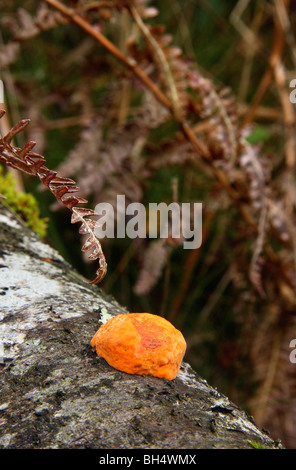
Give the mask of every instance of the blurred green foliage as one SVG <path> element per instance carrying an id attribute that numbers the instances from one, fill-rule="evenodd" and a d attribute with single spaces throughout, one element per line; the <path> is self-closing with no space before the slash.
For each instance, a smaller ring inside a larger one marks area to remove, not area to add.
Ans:
<path id="1" fill-rule="evenodd" d="M 2 167 L 0 165 L 0 194 L 6 197 L 5 202 L 26 224 L 26 225 L 32 229 L 43 239 L 46 235 L 48 219 L 40 216 L 40 210 L 38 202 L 32 193 L 26 193 L 15 190 L 16 182 L 11 172 L 7 172 L 5 175 Z"/>

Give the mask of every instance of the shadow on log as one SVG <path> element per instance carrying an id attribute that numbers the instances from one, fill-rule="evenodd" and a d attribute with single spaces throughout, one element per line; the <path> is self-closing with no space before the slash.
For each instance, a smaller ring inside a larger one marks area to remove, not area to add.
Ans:
<path id="1" fill-rule="evenodd" d="M 169 381 L 152 377 L 131 375 L 117 371 L 96 356 L 90 345 L 90 340 L 101 324 L 118 313 L 127 313 L 125 309 L 95 286 L 88 285 L 63 259 L 55 250 L 43 243 L 14 215 L 0 202 L 0 448 L 17 449 L 68 449 L 73 448 L 120 449 L 173 449 L 252 448 L 252 442 L 271 448 L 279 446 L 268 434 L 257 427 L 254 420 L 196 374 L 187 363 L 183 363 L 176 379 Z"/>

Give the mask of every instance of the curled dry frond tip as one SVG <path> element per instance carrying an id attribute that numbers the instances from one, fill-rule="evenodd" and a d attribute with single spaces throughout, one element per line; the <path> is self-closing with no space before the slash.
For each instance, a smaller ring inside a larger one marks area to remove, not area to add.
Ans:
<path id="1" fill-rule="evenodd" d="M 95 234 L 95 220 L 88 218 L 97 215 L 95 211 L 91 209 L 80 207 L 79 204 L 84 204 L 88 201 L 81 197 L 74 195 L 79 189 L 76 184 L 72 179 L 58 176 L 56 171 L 48 169 L 44 164 L 46 161 L 44 157 L 31 151 L 35 147 L 35 142 L 31 141 L 25 144 L 23 148 L 14 147 L 11 143 L 14 137 L 26 128 L 30 121 L 29 119 L 23 119 L 16 124 L 6 135 L 0 137 L 0 161 L 29 175 L 38 177 L 43 184 L 53 193 L 58 200 L 72 212 L 71 223 L 81 222 L 79 233 L 87 236 L 86 240 L 82 248 L 82 252 L 88 252 L 89 259 L 94 260 L 99 260 L 99 267 L 96 272 L 96 276 L 94 280 L 89 283 L 94 284 L 98 284 L 104 277 L 107 270 L 107 265 L 100 242 Z M 6 111 L 0 109 L 0 120 L 4 115 Z"/>

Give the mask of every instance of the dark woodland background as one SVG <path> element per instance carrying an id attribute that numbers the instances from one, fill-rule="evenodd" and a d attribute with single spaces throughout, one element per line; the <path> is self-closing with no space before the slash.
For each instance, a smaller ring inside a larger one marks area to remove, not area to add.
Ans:
<path id="1" fill-rule="evenodd" d="M 36 151 L 45 156 L 49 168 L 57 170 L 59 175 L 74 178 L 91 208 L 101 201 L 115 203 L 117 194 L 125 194 L 127 202 L 143 202 L 147 208 L 150 202 L 203 202 L 203 243 L 199 250 L 183 250 L 182 239 L 110 239 L 101 241 L 109 271 L 100 286 L 133 312 L 145 311 L 165 316 L 182 331 L 188 343 L 186 359 L 199 374 L 251 414 L 259 425 L 267 429 L 287 447 L 296 448 L 296 365 L 289 361 L 291 339 L 296 338 L 296 264 L 295 105 L 290 100 L 290 81 L 296 77 L 296 10 L 288 0 L 271 1 L 167 0 L 152 2 L 141 0 L 72 0 L 63 3 L 103 36 L 109 39 L 126 60 L 119 59 L 91 34 L 69 20 L 48 2 L 0 0 L 0 79 L 4 82 L 7 113 L 5 124 L 8 128 L 25 117 L 32 120 L 25 132 L 16 136 L 16 145 L 21 148 L 27 140 L 37 141 Z M 75 226 L 70 223 L 70 212 L 57 203 L 49 191 L 42 191 L 37 180 L 17 173 L 8 173 L 4 165 L 0 170 L 0 193 L 13 194 L 14 208 L 32 223 L 32 210 L 25 215 L 27 202 L 20 198 L 20 191 L 35 195 L 40 213 L 34 228 L 53 246 L 82 274 L 91 280 L 96 268 L 81 253 L 82 240 Z M 145 83 L 137 69 L 150 79 Z M 134 65 L 128 66 L 129 57 Z"/>

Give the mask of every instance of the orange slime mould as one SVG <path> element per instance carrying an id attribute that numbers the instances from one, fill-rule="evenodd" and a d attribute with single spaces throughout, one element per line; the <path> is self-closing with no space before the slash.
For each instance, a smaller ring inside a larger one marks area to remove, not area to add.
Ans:
<path id="1" fill-rule="evenodd" d="M 96 349 L 97 354 L 102 357 L 114 368 L 130 374 L 149 375 L 170 380 L 174 379 L 177 375 L 186 350 L 186 343 L 182 333 L 178 330 L 167 320 L 159 316 L 148 313 L 130 313 L 128 314 L 120 314 L 109 320 L 103 325 L 99 329 L 92 339 L 91 346 Z"/>

